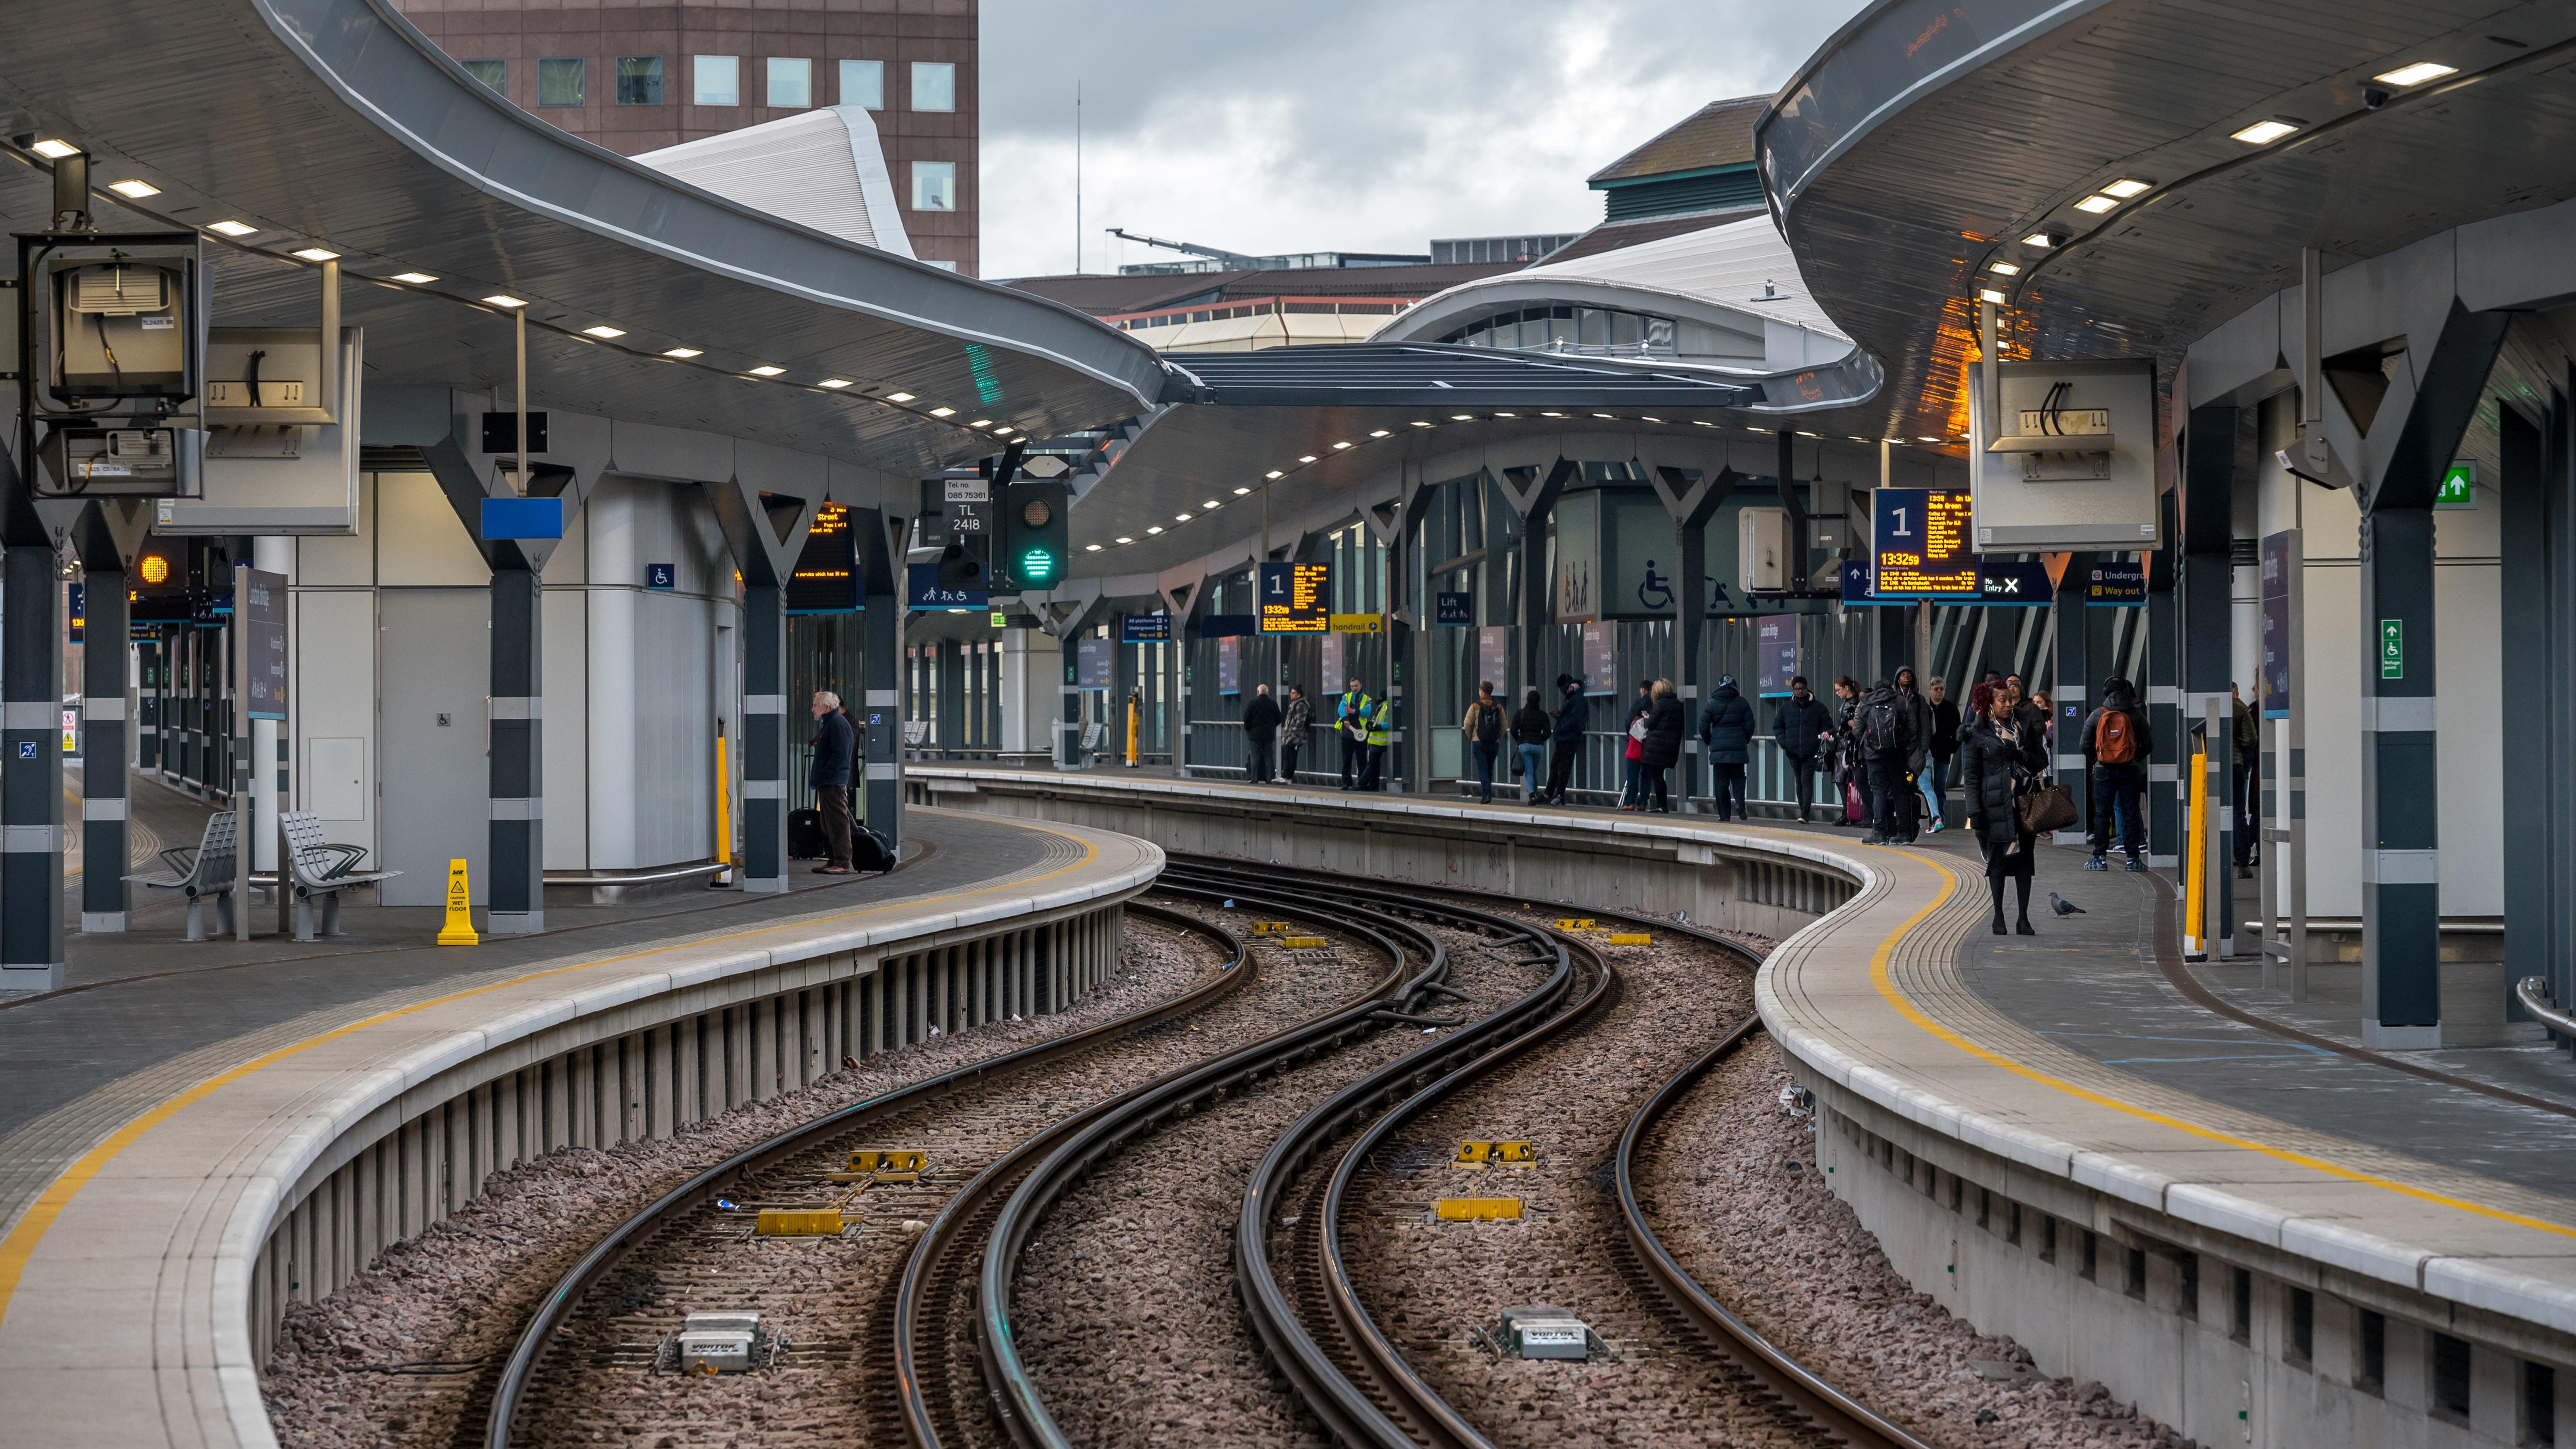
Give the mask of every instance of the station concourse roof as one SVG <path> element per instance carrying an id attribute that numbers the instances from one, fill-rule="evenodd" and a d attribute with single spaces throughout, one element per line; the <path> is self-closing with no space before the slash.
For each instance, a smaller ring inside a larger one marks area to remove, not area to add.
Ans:
<path id="1" fill-rule="evenodd" d="M 28 0 L 11 6 L 0 61 L 0 135 L 27 166 L 8 168 L 0 199 L 15 230 L 40 230 L 50 213 L 49 183 L 26 148 L 38 138 L 63 138 L 91 153 L 94 188 L 136 179 L 158 192 L 97 210 L 102 224 L 204 229 L 221 219 L 256 229 L 229 242 L 212 236 L 218 325 L 311 325 L 316 315 L 316 271 L 288 254 L 311 247 L 338 253 L 346 278 L 343 324 L 366 327 L 370 383 L 507 386 L 513 326 L 497 295 L 528 304 L 532 393 L 542 402 L 754 439 L 908 475 L 993 453 L 991 436 L 966 425 L 982 418 L 1045 436 L 1131 415 L 1160 397 L 1165 375 L 1151 349 L 1069 308 L 828 235 L 715 196 L 549 126 L 489 92 L 381 0 Z"/>
<path id="2" fill-rule="evenodd" d="M 2296 279 L 2303 246 L 2347 259 L 2376 256 L 2447 228 L 2576 196 L 2576 100 L 2564 68 L 2576 54 L 2576 9 L 2445 0 L 2358 0 L 2332 7 L 2181 6 L 2132 0 L 2074 6 L 2045 0 L 1879 0 L 1836 35 L 1791 79 L 1757 127 L 1757 149 L 1772 207 L 1826 313 L 1888 369 L 1886 435 L 1965 434 L 1975 294 L 1986 286 L 2006 294 L 2006 355 L 2160 358 L 2169 368 L 2193 338 Z M 2378 79 L 2420 61 L 2451 69 L 2408 85 Z M 2287 127 L 2262 145 L 2236 136 L 2265 121 Z M 2124 180 L 2144 185 L 2124 198 L 2105 190 Z M 2055 246 L 2023 240 L 2055 232 Z"/>

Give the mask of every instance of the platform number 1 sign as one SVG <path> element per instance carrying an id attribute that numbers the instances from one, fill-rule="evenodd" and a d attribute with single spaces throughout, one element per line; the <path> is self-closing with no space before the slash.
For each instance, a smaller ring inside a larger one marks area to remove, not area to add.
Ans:
<path id="1" fill-rule="evenodd" d="M 2385 619 L 2380 622 L 2380 675 L 2383 680 L 2403 679 L 2402 620 Z"/>

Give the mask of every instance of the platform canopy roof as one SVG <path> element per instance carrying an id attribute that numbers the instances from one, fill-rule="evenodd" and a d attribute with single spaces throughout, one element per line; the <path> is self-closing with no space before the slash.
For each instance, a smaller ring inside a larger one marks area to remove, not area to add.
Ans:
<path id="1" fill-rule="evenodd" d="M 707 429 L 908 475 L 995 452 L 988 422 L 1044 436 L 1130 416 L 1160 399 L 1164 372 L 1149 347 L 1062 305 L 957 275 L 725 198 L 556 129 L 479 85 L 382 0 L 19 0 L 0 15 L 0 138 L 27 166 L 5 168 L 0 201 L 14 230 L 39 230 L 51 209 L 34 142 L 63 139 L 91 153 L 95 188 L 136 180 L 154 192 L 98 208 L 104 225 L 248 226 L 246 236 L 213 236 L 218 325 L 312 325 L 317 311 L 314 271 L 295 251 L 336 252 L 350 282 L 343 322 L 366 327 L 370 385 L 507 386 L 513 326 L 500 296 L 526 303 L 535 400 L 637 421 Z"/>
<path id="2" fill-rule="evenodd" d="M 2455 226 L 2576 197 L 2576 94 L 2566 68 L 2576 57 L 2576 8 L 2447 0 L 2351 0 L 2343 5 L 2177 5 L 2154 0 L 1878 0 L 1803 65 L 1757 127 L 1757 147 L 1770 203 L 1825 314 L 1887 367 L 1885 434 L 1965 434 L 1964 366 L 1972 352 L 1977 293 L 2003 294 L 2006 355 L 2179 358 L 2185 344 L 2298 278 L 2301 248 L 2322 247 L 2331 268 L 2388 252 Z"/>

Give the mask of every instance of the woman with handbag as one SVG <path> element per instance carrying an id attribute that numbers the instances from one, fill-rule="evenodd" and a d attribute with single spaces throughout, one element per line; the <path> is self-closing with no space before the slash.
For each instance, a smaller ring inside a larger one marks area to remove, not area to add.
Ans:
<path id="1" fill-rule="evenodd" d="M 1959 743 L 1962 791 L 1970 825 L 1984 852 L 1993 910 L 1992 932 L 2007 935 L 2003 901 L 2004 881 L 2015 882 L 2018 910 L 2017 934 L 2036 935 L 2027 913 L 2035 868 L 2036 833 L 2025 826 L 2022 805 L 2042 787 L 2038 776 L 2045 762 L 2037 736 L 2015 712 L 2021 702 L 2016 692 L 2002 686 L 1993 691 L 1986 714 L 1962 730 Z"/>

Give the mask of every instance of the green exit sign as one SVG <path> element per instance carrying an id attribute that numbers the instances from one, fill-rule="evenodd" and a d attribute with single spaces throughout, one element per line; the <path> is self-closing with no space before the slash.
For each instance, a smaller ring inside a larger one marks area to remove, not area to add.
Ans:
<path id="1" fill-rule="evenodd" d="M 2402 635 L 2402 620 L 2384 618 L 2380 623 L 2380 658 L 2381 677 L 2386 680 L 2402 679 L 2404 671 Z"/>
<path id="2" fill-rule="evenodd" d="M 2446 470 L 2434 503 L 2434 508 L 2452 510 L 2474 510 L 2476 506 L 2476 466 L 2473 460 L 2454 460 Z"/>

